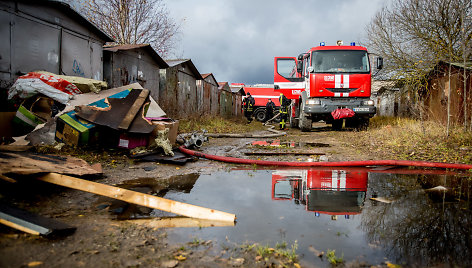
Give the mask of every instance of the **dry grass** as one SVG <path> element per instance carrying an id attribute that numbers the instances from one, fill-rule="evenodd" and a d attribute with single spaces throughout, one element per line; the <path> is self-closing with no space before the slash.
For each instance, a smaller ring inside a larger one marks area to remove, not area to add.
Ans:
<path id="1" fill-rule="evenodd" d="M 181 119 L 179 122 L 179 133 L 189 133 L 195 131 L 200 131 L 203 129 L 207 130 L 210 133 L 244 133 L 267 129 L 262 124 L 262 123 L 254 120 L 250 125 L 245 118 L 235 118 L 227 119 L 220 117 L 216 117 L 208 116 L 204 118 L 192 119 Z"/>
<path id="2" fill-rule="evenodd" d="M 442 125 L 438 123 L 430 121 L 423 122 L 416 120 L 406 118 L 374 117 L 371 122 L 371 127 L 369 131 L 359 132 L 345 133 L 344 138 L 346 143 L 353 143 L 358 147 L 380 155 L 386 158 L 408 160 L 420 160 L 440 162 L 463 163 L 472 164 L 472 133 L 464 131 L 463 128 L 452 129 L 449 136 L 446 136 L 446 128 Z"/>

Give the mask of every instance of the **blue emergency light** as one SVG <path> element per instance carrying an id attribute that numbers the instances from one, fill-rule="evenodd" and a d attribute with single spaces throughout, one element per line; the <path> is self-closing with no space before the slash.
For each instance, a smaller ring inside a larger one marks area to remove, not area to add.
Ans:
<path id="1" fill-rule="evenodd" d="M 321 41 L 320 46 L 325 46 L 325 42 L 322 42 Z"/>
<path id="2" fill-rule="evenodd" d="M 351 46 L 355 46 L 355 42 L 351 42 L 350 44 Z"/>

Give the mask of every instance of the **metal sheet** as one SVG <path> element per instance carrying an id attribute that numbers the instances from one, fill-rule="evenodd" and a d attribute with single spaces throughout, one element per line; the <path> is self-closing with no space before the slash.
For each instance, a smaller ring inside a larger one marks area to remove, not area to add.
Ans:
<path id="1" fill-rule="evenodd" d="M 57 28 L 46 24 L 40 23 L 27 19 L 16 16 L 13 18 L 14 24 L 12 30 L 12 57 L 11 61 L 12 67 L 12 74 L 24 73 L 25 74 L 31 71 L 40 70 L 44 70 L 49 72 L 58 73 L 59 69 L 59 42 L 60 30 Z"/>
<path id="2" fill-rule="evenodd" d="M 88 40 L 85 39 L 72 34 L 64 30 L 62 36 L 62 56 L 61 61 L 63 74 L 67 75 L 84 77 L 87 78 L 92 78 L 91 57 L 91 48 Z"/>
<path id="3" fill-rule="evenodd" d="M 0 44 L 0 72 L 10 72 L 10 47 L 11 43 L 10 18 L 10 14 L 4 11 L 0 10 L 0 35 L 2 40 L 3 40 Z"/>

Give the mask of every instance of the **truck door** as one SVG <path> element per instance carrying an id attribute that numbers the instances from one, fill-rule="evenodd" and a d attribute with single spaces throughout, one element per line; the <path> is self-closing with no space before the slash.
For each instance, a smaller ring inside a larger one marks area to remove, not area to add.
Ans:
<path id="1" fill-rule="evenodd" d="M 305 78 L 301 74 L 297 72 L 297 58 L 293 57 L 274 57 L 274 89 L 284 94 L 287 98 L 292 99 L 298 99 L 300 94 L 305 88 Z"/>

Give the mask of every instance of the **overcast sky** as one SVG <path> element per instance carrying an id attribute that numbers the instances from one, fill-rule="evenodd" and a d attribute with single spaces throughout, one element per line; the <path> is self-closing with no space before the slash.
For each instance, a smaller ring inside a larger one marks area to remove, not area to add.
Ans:
<path id="1" fill-rule="evenodd" d="M 213 73 L 218 82 L 240 83 L 251 84 L 262 83 L 273 84 L 273 57 L 278 56 L 296 56 L 323 41 L 334 46 L 336 40 L 343 40 L 346 45 L 352 42 L 358 43 L 365 39 L 365 27 L 377 11 L 385 4 L 387 0 L 284 0 L 167 0 L 166 4 L 171 16 L 177 21 L 182 21 L 182 37 L 177 52 L 178 57 L 190 58 L 200 73 Z"/>

